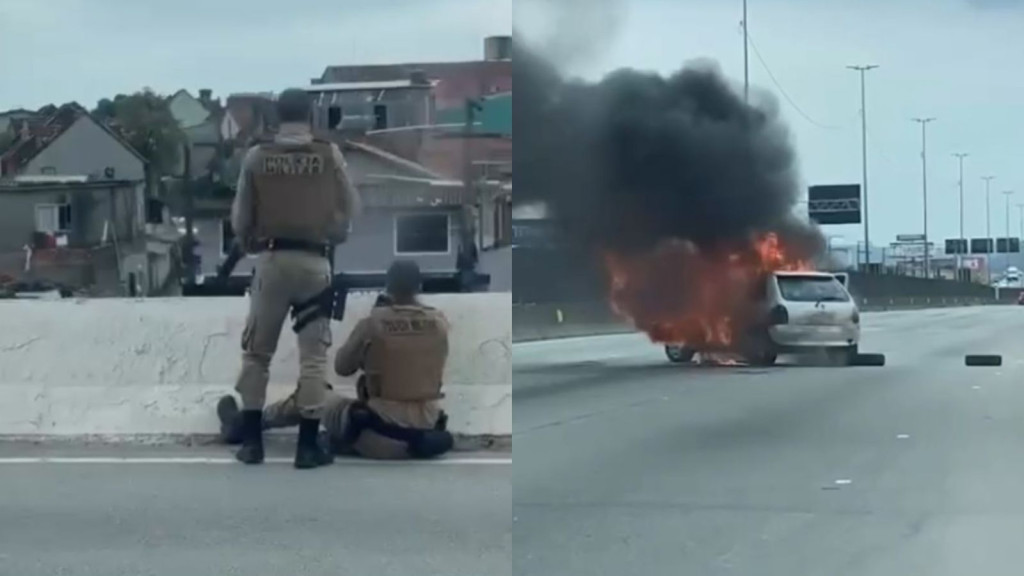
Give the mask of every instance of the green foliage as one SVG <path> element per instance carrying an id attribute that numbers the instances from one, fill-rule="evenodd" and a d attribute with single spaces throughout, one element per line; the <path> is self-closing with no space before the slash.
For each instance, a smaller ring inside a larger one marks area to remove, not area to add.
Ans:
<path id="1" fill-rule="evenodd" d="M 108 123 L 113 127 L 143 156 L 150 162 L 150 168 L 171 176 L 178 165 L 182 147 L 186 141 L 186 136 L 171 113 L 168 100 L 148 89 L 142 91 L 131 95 L 120 94 L 111 99 L 100 100 L 93 112 L 98 119 Z"/>

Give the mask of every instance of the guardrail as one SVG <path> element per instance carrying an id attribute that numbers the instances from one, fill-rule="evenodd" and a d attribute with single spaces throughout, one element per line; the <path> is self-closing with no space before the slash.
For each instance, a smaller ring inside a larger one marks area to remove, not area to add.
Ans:
<path id="1" fill-rule="evenodd" d="M 513 342 L 633 332 L 634 328 L 615 316 L 610 310 L 606 302 L 584 302 L 556 303 L 516 303 L 512 308 Z M 1016 304 L 1021 290 L 1017 289 L 1003 289 L 997 298 L 995 294 L 988 298 L 970 296 L 934 297 L 906 296 L 865 298 L 855 297 L 862 311 L 881 311 L 988 305 L 1001 305 Z"/>

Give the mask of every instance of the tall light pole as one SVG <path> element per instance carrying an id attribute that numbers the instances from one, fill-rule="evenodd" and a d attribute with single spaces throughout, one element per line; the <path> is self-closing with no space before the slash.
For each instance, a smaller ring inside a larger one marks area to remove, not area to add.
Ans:
<path id="1" fill-rule="evenodd" d="M 1008 268 L 1010 262 L 1009 249 L 1010 227 L 1010 198 L 1015 192 L 1011 190 L 1007 190 L 1003 192 L 1006 199 L 1006 211 L 1005 215 L 1006 219 L 1006 238 L 1005 262 Z"/>
<path id="2" fill-rule="evenodd" d="M 866 97 L 866 72 L 879 67 L 878 65 L 853 65 L 846 68 L 859 72 L 861 88 L 862 143 L 862 196 L 864 227 L 865 259 L 865 270 L 870 263 L 870 243 L 869 220 L 868 187 L 867 144 L 867 120 Z"/>
<path id="3" fill-rule="evenodd" d="M 743 0 L 743 17 L 742 21 L 743 29 L 744 57 L 744 96 L 745 102 L 749 104 L 749 47 L 748 24 L 748 0 Z"/>
<path id="4" fill-rule="evenodd" d="M 990 194 L 991 186 L 991 181 L 996 178 L 993 176 L 985 176 L 981 178 L 986 181 L 986 238 L 986 242 L 993 242 L 992 238 L 991 223 L 991 199 Z M 986 255 L 986 266 L 988 283 L 991 284 L 992 275 L 991 274 L 991 252 Z M 994 245 L 991 249 L 994 250 Z"/>
<path id="5" fill-rule="evenodd" d="M 930 254 L 928 241 L 928 198 L 927 175 L 927 125 L 937 119 L 931 117 L 926 118 L 915 118 L 914 121 L 921 124 L 922 136 L 922 145 L 921 149 L 922 169 L 923 207 L 924 252 L 924 274 L 926 278 L 930 278 Z"/>
<path id="6" fill-rule="evenodd" d="M 959 162 L 959 179 L 958 183 L 959 191 L 959 240 L 961 244 L 965 240 L 964 219 L 964 182 L 963 177 L 964 159 L 970 155 L 966 153 L 954 153 L 953 156 L 957 158 Z M 963 254 L 958 251 L 957 260 L 957 274 L 960 274 L 959 270 L 963 267 Z"/>

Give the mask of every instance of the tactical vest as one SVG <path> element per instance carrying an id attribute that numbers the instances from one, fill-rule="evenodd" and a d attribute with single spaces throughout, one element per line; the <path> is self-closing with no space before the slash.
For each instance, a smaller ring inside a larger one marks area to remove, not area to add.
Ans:
<path id="1" fill-rule="evenodd" d="M 367 379 L 367 391 L 369 396 L 393 401 L 408 402 L 438 400 L 442 398 L 441 388 L 444 369 L 448 354 L 448 325 L 443 315 L 436 310 L 425 306 L 412 305 L 376 308 L 371 312 L 370 319 L 372 335 L 364 366 Z"/>
<path id="2" fill-rule="evenodd" d="M 254 193 L 254 240 L 285 239 L 327 244 L 335 222 L 337 187 L 335 172 L 336 168 L 331 145 L 327 141 L 315 140 L 308 144 L 288 144 L 273 142 L 260 143 L 251 170 Z"/>

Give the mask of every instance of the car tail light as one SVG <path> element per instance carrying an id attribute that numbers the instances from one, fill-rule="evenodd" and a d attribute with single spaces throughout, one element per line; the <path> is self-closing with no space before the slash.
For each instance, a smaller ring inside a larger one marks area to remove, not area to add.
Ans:
<path id="1" fill-rule="evenodd" d="M 771 309 L 769 316 L 769 323 L 772 325 L 779 325 L 788 324 L 789 318 L 788 310 L 782 305 L 777 305 Z"/>
<path id="2" fill-rule="evenodd" d="M 860 315 L 858 309 L 853 312 L 852 320 L 854 324 L 859 324 L 860 320 Z"/>

